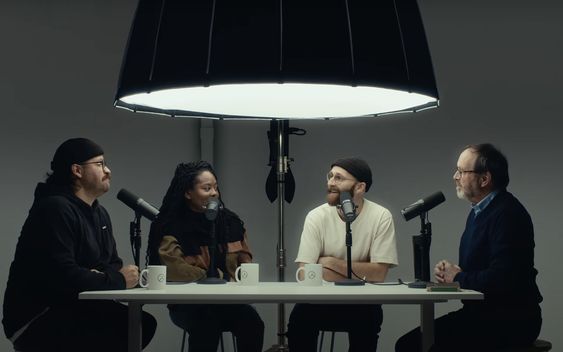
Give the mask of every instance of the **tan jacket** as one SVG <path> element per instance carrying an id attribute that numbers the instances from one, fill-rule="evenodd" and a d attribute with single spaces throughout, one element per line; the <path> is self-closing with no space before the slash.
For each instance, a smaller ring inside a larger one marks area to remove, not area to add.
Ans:
<path id="1" fill-rule="evenodd" d="M 169 235 L 165 235 L 162 240 L 159 247 L 159 254 L 161 263 L 167 266 L 167 281 L 174 281 L 192 282 L 204 278 L 208 269 L 210 260 L 209 251 L 207 246 L 201 246 L 201 254 L 193 256 L 184 255 L 183 251 L 176 237 Z M 242 263 L 248 263 L 252 261 L 252 256 L 247 241 L 247 236 L 245 232 L 244 239 L 245 240 L 227 243 L 226 267 L 232 282 L 233 281 L 236 268 Z M 219 275 L 223 276 L 221 271 Z"/>

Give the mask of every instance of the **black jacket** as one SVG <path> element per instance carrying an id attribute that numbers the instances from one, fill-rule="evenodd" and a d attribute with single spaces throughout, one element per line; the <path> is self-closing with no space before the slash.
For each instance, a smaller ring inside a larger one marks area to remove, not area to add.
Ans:
<path id="1" fill-rule="evenodd" d="M 3 323 L 6 336 L 11 337 L 14 333 L 47 308 L 59 305 L 70 305 L 77 301 L 79 292 L 91 290 L 125 289 L 126 285 L 123 275 L 119 271 L 122 266 L 122 261 L 118 256 L 112 232 L 111 220 L 106 210 L 96 201 L 90 206 L 74 195 L 70 189 L 39 183 L 35 191 L 35 199 L 21 232 L 17 245 L 14 259 L 11 265 L 3 306 Z M 93 268 L 101 273 L 93 272 Z"/>

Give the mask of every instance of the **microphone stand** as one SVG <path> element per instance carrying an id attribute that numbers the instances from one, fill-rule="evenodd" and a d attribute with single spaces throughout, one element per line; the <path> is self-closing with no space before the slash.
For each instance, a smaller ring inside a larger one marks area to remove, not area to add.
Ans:
<path id="1" fill-rule="evenodd" d="M 429 261 L 432 231 L 431 224 L 428 220 L 428 212 L 424 212 L 420 214 L 421 226 L 420 234 L 412 237 L 413 245 L 415 281 L 408 284 L 408 287 L 413 288 L 426 288 L 428 283 L 430 282 L 430 259 Z"/>
<path id="2" fill-rule="evenodd" d="M 270 166 L 276 167 L 277 196 L 278 204 L 278 242 L 276 248 L 276 265 L 278 269 L 278 282 L 285 282 L 286 252 L 284 241 L 285 226 L 284 223 L 285 218 L 284 207 L 284 203 L 286 196 L 286 183 L 289 178 L 285 177 L 290 175 L 289 164 L 293 159 L 288 157 L 289 141 L 289 134 L 300 135 L 304 135 L 306 131 L 298 129 L 293 131 L 289 127 L 289 120 L 281 120 L 275 119 L 270 122 L 269 140 L 270 142 Z M 273 345 L 264 352 L 286 352 L 289 350 L 286 342 L 286 330 L 285 307 L 284 303 L 277 303 L 277 326 L 278 330 L 277 335 L 277 344 Z M 274 147 L 277 154 L 274 156 Z M 275 137 L 273 133 L 278 133 Z M 290 203 L 291 199 L 286 201 Z M 270 200 L 273 202 L 275 198 Z M 276 137 L 275 143 L 273 140 Z"/>
<path id="3" fill-rule="evenodd" d="M 284 282 L 285 278 L 286 258 L 284 242 L 284 211 L 285 191 L 286 175 L 288 172 L 289 159 L 287 153 L 288 146 L 283 142 L 288 142 L 287 133 L 289 126 L 289 120 L 275 120 L 271 122 L 271 131 L 278 131 L 276 147 L 277 147 L 277 171 L 276 175 L 278 188 L 277 192 L 278 206 L 278 238 L 276 263 L 278 270 L 278 282 Z M 278 330 L 277 335 L 277 344 L 272 345 L 266 352 L 285 352 L 289 351 L 288 347 L 285 341 L 286 337 L 285 305 L 282 303 L 278 303 L 277 306 Z M 273 128 L 277 125 L 277 129 Z"/>
<path id="4" fill-rule="evenodd" d="M 132 249 L 134 260 L 135 265 L 139 268 L 140 262 L 141 238 L 141 214 L 137 211 L 135 211 L 135 216 L 134 220 L 130 222 L 130 241 Z"/>
<path id="5" fill-rule="evenodd" d="M 206 277 L 196 282 L 199 284 L 226 284 L 226 280 L 217 277 L 218 275 L 216 265 L 216 252 L 217 242 L 215 230 L 216 228 L 215 219 L 211 222 L 210 239 L 210 243 L 208 248 L 210 257 L 210 262 Z"/>
<path id="6" fill-rule="evenodd" d="M 352 257 L 351 253 L 352 243 L 352 238 L 351 221 L 346 220 L 346 236 L 347 258 L 347 278 L 334 283 L 335 285 L 344 286 L 358 286 L 365 285 L 365 282 L 363 280 L 353 279 L 352 276 Z"/>

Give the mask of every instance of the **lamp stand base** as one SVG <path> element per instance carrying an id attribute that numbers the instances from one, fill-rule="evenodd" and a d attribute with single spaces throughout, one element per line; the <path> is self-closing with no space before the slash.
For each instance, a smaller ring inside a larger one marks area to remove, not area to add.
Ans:
<path id="1" fill-rule="evenodd" d="M 288 352 L 289 350 L 288 346 L 284 345 L 283 345 L 275 344 L 277 345 L 273 345 L 268 349 L 263 352 Z"/>

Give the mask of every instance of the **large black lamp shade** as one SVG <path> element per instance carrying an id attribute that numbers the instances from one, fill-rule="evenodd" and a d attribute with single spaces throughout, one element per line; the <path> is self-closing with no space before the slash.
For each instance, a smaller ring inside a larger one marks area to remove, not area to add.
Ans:
<path id="1" fill-rule="evenodd" d="M 115 101 L 116 106 L 136 111 L 188 117 L 270 119 L 335 118 L 378 115 L 404 111 L 414 111 L 437 106 L 439 100 L 429 50 L 416 0 L 140 0 L 129 37 Z"/>

